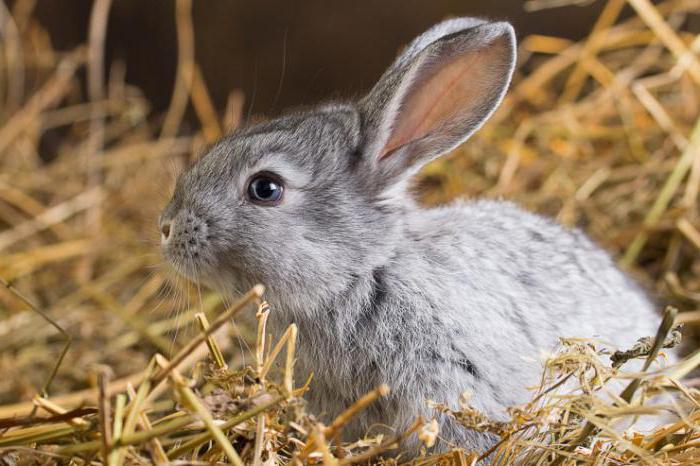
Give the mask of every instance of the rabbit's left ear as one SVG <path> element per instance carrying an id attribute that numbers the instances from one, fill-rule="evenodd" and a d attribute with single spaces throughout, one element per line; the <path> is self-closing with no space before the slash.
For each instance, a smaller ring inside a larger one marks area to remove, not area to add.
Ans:
<path id="1" fill-rule="evenodd" d="M 387 180 L 413 173 L 430 160 L 451 150 L 464 141 L 484 123 L 498 106 L 509 84 L 515 63 L 515 34 L 510 24 L 503 22 L 491 23 L 472 18 L 458 18 L 438 24 L 413 41 L 360 103 L 360 110 L 363 116 L 363 155 L 374 173 Z"/>

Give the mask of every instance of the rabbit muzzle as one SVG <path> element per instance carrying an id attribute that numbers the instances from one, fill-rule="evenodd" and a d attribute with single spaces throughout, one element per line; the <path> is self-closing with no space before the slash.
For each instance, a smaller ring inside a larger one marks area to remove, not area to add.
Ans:
<path id="1" fill-rule="evenodd" d="M 211 251 L 212 247 L 211 222 L 201 218 L 191 212 L 182 210 L 172 217 L 165 216 L 160 220 L 161 248 L 163 255 L 180 273 L 193 280 L 199 282 L 203 280 L 211 266 Z"/>

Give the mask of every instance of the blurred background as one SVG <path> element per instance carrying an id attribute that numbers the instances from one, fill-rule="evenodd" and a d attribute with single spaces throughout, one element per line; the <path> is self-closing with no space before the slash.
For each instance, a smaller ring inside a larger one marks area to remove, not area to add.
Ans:
<path id="1" fill-rule="evenodd" d="M 134 380 L 153 353 L 173 354 L 192 336 L 195 311 L 215 315 L 222 298 L 184 282 L 160 265 L 156 217 L 168 198 L 175 176 L 218 137 L 240 125 L 276 114 L 285 108 L 358 95 L 367 90 L 407 42 L 434 23 L 451 16 L 476 15 L 513 21 L 520 39 L 519 65 L 509 96 L 491 122 L 465 146 L 426 168 L 416 188 L 424 204 L 433 205 L 461 197 L 506 197 L 569 225 L 583 228 L 651 291 L 662 308 L 669 303 L 680 309 L 690 350 L 700 322 L 700 225 L 698 207 L 700 183 L 700 0 L 635 0 L 429 1 L 405 0 L 363 1 L 285 0 L 250 2 L 230 0 L 191 1 L 83 0 L 44 1 L 20 0 L 0 4 L 0 279 L 0 406 L 0 418 L 28 411 L 33 395 L 45 388 L 70 406 L 89 399 L 94 367 L 108 365 L 117 383 Z M 245 329 L 232 330 L 227 357 L 240 363 L 245 354 Z M 68 336 L 74 340 L 54 378 L 50 377 Z M 35 311 L 42 311 L 63 329 L 64 334 Z"/>
<path id="2" fill-rule="evenodd" d="M 235 0 L 194 1 L 192 8 L 192 23 L 196 35 L 195 54 L 215 106 L 221 112 L 232 89 L 240 89 L 247 98 L 246 112 L 269 114 L 289 107 L 341 96 L 351 96 L 369 88 L 404 44 L 433 24 L 450 16 L 472 15 L 512 21 L 521 37 L 535 33 L 574 39 L 587 36 L 604 3 L 586 1 L 560 8 L 526 12 L 523 1 L 503 0 L 484 2 L 469 0 L 387 0 L 376 2 L 354 2 L 311 0 L 246 2 Z M 104 61 L 108 64 L 120 59 L 126 66 L 126 81 L 140 88 L 157 111 L 164 111 L 169 101 L 177 64 L 175 9 L 173 1 L 152 2 L 145 8 L 139 0 L 116 0 L 112 6 L 107 26 Z M 70 49 L 86 41 L 92 1 L 73 1 L 64 2 L 36 2 L 35 17 L 46 30 L 56 48 L 64 50 Z M 621 16 L 629 16 L 630 11 L 624 11 Z"/>

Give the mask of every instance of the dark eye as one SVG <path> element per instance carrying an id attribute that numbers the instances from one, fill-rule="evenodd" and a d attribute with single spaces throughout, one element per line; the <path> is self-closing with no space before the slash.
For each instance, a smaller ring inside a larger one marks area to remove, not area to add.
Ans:
<path id="1" fill-rule="evenodd" d="M 252 177 L 248 186 L 248 195 L 251 200 L 257 203 L 264 204 L 278 204 L 282 199 L 284 189 L 280 180 L 276 177 L 267 173 L 261 173 Z"/>

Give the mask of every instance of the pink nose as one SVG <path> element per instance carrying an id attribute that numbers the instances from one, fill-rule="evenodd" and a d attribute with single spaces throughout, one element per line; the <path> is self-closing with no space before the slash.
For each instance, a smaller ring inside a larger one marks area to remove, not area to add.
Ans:
<path id="1" fill-rule="evenodd" d="M 168 240 L 171 232 L 171 226 L 169 222 L 167 222 L 161 225 L 162 240 Z"/>

